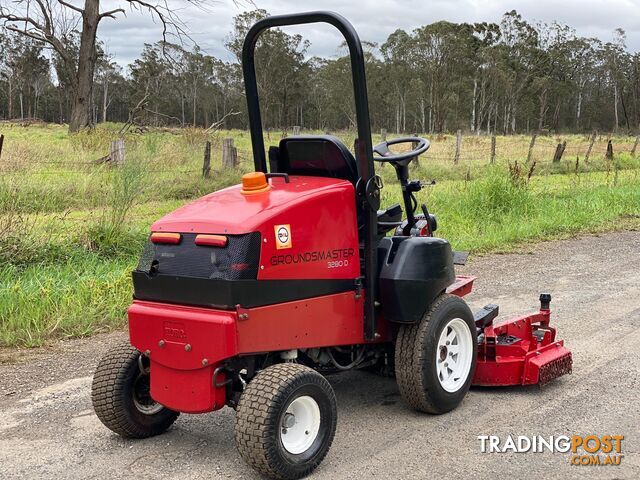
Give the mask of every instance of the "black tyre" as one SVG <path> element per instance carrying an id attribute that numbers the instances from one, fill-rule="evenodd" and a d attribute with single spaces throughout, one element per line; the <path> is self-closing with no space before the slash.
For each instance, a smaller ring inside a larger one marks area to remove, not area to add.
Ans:
<path id="1" fill-rule="evenodd" d="M 278 479 L 296 479 L 308 475 L 319 465 L 326 455 L 334 438 L 337 418 L 336 400 L 333 390 L 327 380 L 317 372 L 301 364 L 285 363 L 272 366 L 260 372 L 246 387 L 238 404 L 235 428 L 236 445 L 242 458 L 261 474 Z"/>
<path id="2" fill-rule="evenodd" d="M 124 437 L 135 438 L 144 438 L 160 434 L 167 430 L 177 418 L 179 413 L 166 408 L 153 400 L 150 395 L 150 388 L 148 368 L 148 360 L 143 357 L 142 372 L 139 364 L 140 352 L 127 343 L 115 347 L 102 358 L 97 367 L 92 384 L 92 402 L 96 415 L 105 426 L 114 432 Z"/>
<path id="3" fill-rule="evenodd" d="M 434 414 L 445 413 L 455 408 L 462 400 L 470 387 L 476 365 L 477 339 L 473 315 L 465 301 L 456 296 L 444 294 L 436 299 L 419 322 L 401 326 L 396 340 L 395 361 L 396 378 L 402 397 L 416 410 Z"/>

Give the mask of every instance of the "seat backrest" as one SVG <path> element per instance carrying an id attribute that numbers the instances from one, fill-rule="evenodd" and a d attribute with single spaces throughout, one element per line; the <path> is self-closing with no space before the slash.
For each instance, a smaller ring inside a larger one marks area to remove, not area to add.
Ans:
<path id="1" fill-rule="evenodd" d="M 279 173 L 287 173 L 293 175 L 317 176 L 344 179 L 356 184 L 358 178 L 356 161 L 346 146 L 336 137 L 326 135 L 320 136 L 295 136 L 282 139 L 279 144 L 279 150 L 275 164 L 271 166 Z"/>

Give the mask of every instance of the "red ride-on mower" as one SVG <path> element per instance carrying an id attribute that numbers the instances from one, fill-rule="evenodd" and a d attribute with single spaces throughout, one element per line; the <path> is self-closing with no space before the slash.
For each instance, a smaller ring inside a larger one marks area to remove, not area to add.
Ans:
<path id="1" fill-rule="evenodd" d="M 134 300 L 128 311 L 130 342 L 111 351 L 101 360 L 93 379 L 92 398 L 96 414 L 107 427 L 125 437 L 144 438 L 164 432 L 181 413 L 202 413 L 228 406 L 236 410 L 235 437 L 240 455 L 260 473 L 276 478 L 300 478 L 315 469 L 327 454 L 335 433 L 337 412 L 335 394 L 323 374 L 354 369 L 383 369 L 395 373 L 401 395 L 414 409 L 434 414 L 449 412 L 460 403 L 471 385 L 518 385 L 544 383 L 571 370 L 571 355 L 555 337 L 555 329 L 549 326 L 549 295 L 541 295 L 541 311 L 494 325 L 498 309 L 491 304 L 474 315 L 461 297 L 470 292 L 474 277 L 455 277 L 453 252 L 448 242 L 434 236 L 436 221 L 424 205 L 419 216 L 415 195 L 422 187 L 421 182 L 408 180 L 408 164 L 430 147 L 426 139 L 410 137 L 384 142 L 372 148 L 363 53 L 356 31 L 345 19 L 333 13 L 318 12 L 265 18 L 248 31 L 243 50 L 243 66 L 255 168 L 237 185 L 212 193 L 154 222 L 149 242 L 133 275 Z M 254 66 L 254 49 L 259 36 L 266 28 L 319 22 L 331 23 L 344 35 L 350 52 L 358 129 L 355 158 L 339 140 L 330 136 L 293 136 L 268 149 L 269 170 L 263 140 Z M 374 161 L 392 164 L 401 187 L 406 219 L 399 204 L 380 210 L 381 179 L 374 173 Z M 388 146 L 399 142 L 414 145 L 408 153 L 392 153 Z"/>

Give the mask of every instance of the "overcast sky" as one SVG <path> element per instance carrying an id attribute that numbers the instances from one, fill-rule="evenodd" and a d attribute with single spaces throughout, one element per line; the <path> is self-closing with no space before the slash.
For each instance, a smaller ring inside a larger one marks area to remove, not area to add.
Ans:
<path id="1" fill-rule="evenodd" d="M 362 39 L 382 43 L 397 27 L 409 31 L 419 26 L 442 20 L 457 22 L 499 21 L 504 12 L 515 9 L 531 22 L 556 20 L 574 27 L 579 35 L 597 37 L 604 41 L 611 41 L 613 29 L 620 27 L 626 31 L 628 48 L 633 51 L 640 51 L 640 0 L 413 0 L 255 0 L 255 5 L 266 10 L 271 14 L 278 14 L 316 10 L 330 10 L 340 13 L 352 22 Z M 243 10 L 253 9 L 250 2 L 223 0 L 209 1 L 206 11 L 190 5 L 184 0 L 169 0 L 186 24 L 193 37 L 206 53 L 227 60 L 232 58 L 224 46 L 225 38 L 232 29 L 232 18 Z M 161 27 L 152 21 L 149 15 L 128 10 L 126 18 L 102 20 L 99 29 L 99 38 L 106 43 L 107 49 L 122 66 L 126 65 L 139 56 L 145 43 L 153 43 L 161 38 Z M 308 54 L 331 57 L 336 56 L 341 39 L 338 33 L 329 25 L 310 25 L 302 29 L 286 28 L 288 32 L 302 33 L 313 44 Z M 114 7 L 116 0 L 102 0 L 103 11 Z"/>

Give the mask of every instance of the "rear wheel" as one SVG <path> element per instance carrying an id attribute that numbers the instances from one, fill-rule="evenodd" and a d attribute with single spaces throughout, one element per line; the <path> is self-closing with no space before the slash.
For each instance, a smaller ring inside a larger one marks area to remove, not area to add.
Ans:
<path id="1" fill-rule="evenodd" d="M 476 366 L 477 341 L 472 313 L 464 300 L 456 296 L 445 294 L 436 299 L 420 321 L 414 324 L 401 326 L 396 341 L 395 363 L 396 377 L 401 395 L 415 409 L 429 413 L 438 414 L 450 411 L 460 403 L 469 389 Z"/>
<path id="2" fill-rule="evenodd" d="M 280 479 L 296 479 L 311 473 L 321 462 L 327 454 L 335 434 L 337 411 L 335 395 L 330 385 L 323 376 L 306 366 L 290 363 L 285 363 L 272 366 L 260 372 L 246 387 L 238 404 L 235 428 L 235 441 L 240 454 L 246 462 L 263 475 Z"/>
<path id="3" fill-rule="evenodd" d="M 154 401 L 150 394 L 150 377 L 147 359 L 141 356 L 139 351 L 127 343 L 118 346 L 106 354 L 101 360 L 95 372 L 92 384 L 92 402 L 96 415 L 105 426 L 114 432 L 124 437 L 137 438 L 144 438 L 160 434 L 170 427 L 180 414 Z"/>

